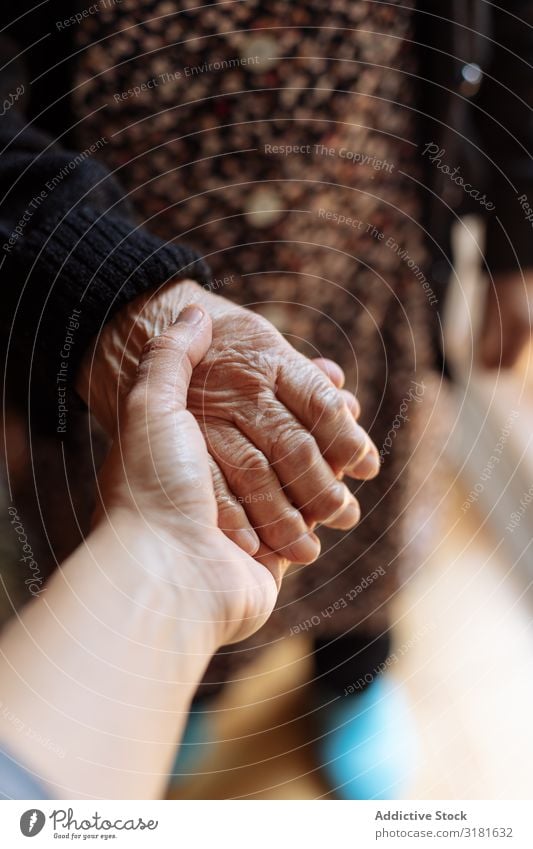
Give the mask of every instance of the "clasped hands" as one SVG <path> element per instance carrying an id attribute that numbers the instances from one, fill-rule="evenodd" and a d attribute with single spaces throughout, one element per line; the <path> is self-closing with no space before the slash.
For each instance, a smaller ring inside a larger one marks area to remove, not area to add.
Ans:
<path id="1" fill-rule="evenodd" d="M 265 320 L 205 293 L 193 284 L 182 284 L 132 305 L 107 326 L 83 366 L 79 384 L 97 415 L 112 430 L 113 442 L 99 475 L 99 497 L 93 530 L 49 580 L 45 596 L 30 603 L 2 636 L 2 692 L 15 712 L 47 738 L 61 740 L 67 753 L 61 761 L 16 735 L 5 719 L 0 730 L 0 741 L 57 796 L 122 794 L 127 798 L 159 797 L 193 694 L 215 650 L 255 633 L 272 612 L 288 560 L 312 561 L 319 551 L 311 528 L 319 520 L 336 527 L 351 527 L 358 518 L 357 504 L 339 479 L 344 469 L 358 478 L 375 474 L 375 449 L 355 420 L 359 410 L 355 399 L 339 387 L 343 375 L 333 363 L 314 364 L 297 354 Z"/>
<path id="2" fill-rule="evenodd" d="M 242 550 L 278 572 L 290 562 L 309 563 L 317 558 L 321 546 L 313 530 L 317 523 L 344 530 L 354 527 L 360 516 L 359 504 L 342 481 L 343 474 L 358 479 L 374 478 L 380 468 L 378 451 L 357 421 L 359 406 L 354 396 L 342 388 L 344 377 L 341 369 L 328 359 L 311 361 L 296 351 L 266 319 L 241 307 L 191 281 L 171 282 L 156 292 L 144 294 L 121 310 L 104 328 L 86 356 L 79 374 L 78 389 L 99 421 L 110 434 L 114 432 L 120 401 L 133 385 L 144 346 L 171 326 L 184 306 L 198 303 L 212 320 L 212 342 L 193 372 L 186 405 L 194 416 L 207 445 L 212 482 L 218 507 L 218 525 Z M 199 481 L 190 481 L 191 493 Z"/>
<path id="3" fill-rule="evenodd" d="M 143 346 L 173 323 L 183 306 L 198 303 L 212 319 L 212 343 L 203 360 L 195 367 L 188 394 L 188 409 L 195 417 L 205 439 L 217 503 L 219 527 L 245 551 L 262 562 L 286 561 L 309 563 L 317 558 L 321 547 L 313 529 L 317 523 L 345 530 L 357 524 L 360 514 L 358 503 L 340 478 L 345 474 L 360 480 L 375 476 L 379 470 L 379 453 L 357 420 L 360 408 L 354 396 L 341 388 L 344 379 L 341 369 L 329 360 L 310 361 L 296 351 L 268 321 L 256 314 L 206 290 L 194 282 L 170 283 L 158 292 L 144 295 L 129 305 L 105 327 L 82 368 L 80 387 L 93 412 L 110 434 L 114 429 L 118 401 L 132 385 Z"/>

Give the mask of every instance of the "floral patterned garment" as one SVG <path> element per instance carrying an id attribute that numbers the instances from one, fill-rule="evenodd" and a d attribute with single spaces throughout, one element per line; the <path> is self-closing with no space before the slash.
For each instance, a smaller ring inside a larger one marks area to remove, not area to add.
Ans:
<path id="1" fill-rule="evenodd" d="M 287 578 L 275 613 L 265 627 L 247 643 L 220 653 L 209 670 L 210 681 L 227 679 L 255 646 L 266 645 L 311 620 L 313 636 L 337 635 L 357 629 L 368 634 L 387 626 L 388 601 L 398 586 L 403 520 L 408 494 L 405 469 L 411 455 L 414 412 L 420 404 L 429 352 L 427 329 L 431 306 L 424 272 L 423 238 L 417 184 L 411 3 L 348 0 L 240 0 L 203 6 L 192 0 L 124 0 L 85 20 L 79 32 L 79 70 L 74 93 L 82 147 L 103 135 L 107 141 L 98 154 L 116 172 L 146 225 L 166 239 L 186 239 L 205 255 L 214 272 L 214 291 L 264 314 L 305 354 L 331 357 L 341 364 L 362 404 L 362 421 L 385 456 L 380 478 L 355 489 L 362 504 L 363 520 L 351 533 L 322 531 L 323 553 L 313 568 L 294 567 Z M 399 415 L 408 405 L 413 415 Z"/>

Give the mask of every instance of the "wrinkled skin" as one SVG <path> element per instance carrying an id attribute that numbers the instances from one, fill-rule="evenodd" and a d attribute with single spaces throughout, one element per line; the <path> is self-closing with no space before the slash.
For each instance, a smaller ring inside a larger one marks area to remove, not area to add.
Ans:
<path id="1" fill-rule="evenodd" d="M 145 294 L 127 306 L 104 328 L 81 367 L 77 388 L 108 433 L 113 431 L 118 401 L 132 384 L 144 344 L 169 326 L 186 304 L 200 303 L 212 319 L 212 346 L 193 372 L 188 398 L 188 409 L 193 413 L 207 442 L 217 502 L 219 526 L 248 553 L 268 562 L 311 562 L 319 555 L 319 540 L 311 530 L 318 521 L 330 527 L 349 529 L 357 523 L 360 514 L 357 502 L 340 479 L 344 473 L 359 479 L 373 478 L 379 471 L 379 453 L 357 421 L 358 403 L 350 393 L 340 389 L 344 378 L 341 369 L 329 361 L 310 361 L 292 348 L 272 325 L 262 317 L 200 287 L 192 281 L 168 284 L 156 293 Z"/>

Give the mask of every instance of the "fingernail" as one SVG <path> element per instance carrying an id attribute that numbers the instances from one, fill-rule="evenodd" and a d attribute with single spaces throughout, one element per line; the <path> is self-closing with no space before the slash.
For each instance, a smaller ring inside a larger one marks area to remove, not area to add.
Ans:
<path id="1" fill-rule="evenodd" d="M 351 501 L 346 507 L 338 520 L 342 523 L 343 529 L 348 529 L 355 526 L 359 521 L 361 517 L 361 513 L 359 505 L 356 501 Z"/>
<path id="2" fill-rule="evenodd" d="M 194 325 L 200 323 L 204 317 L 204 311 L 199 307 L 195 305 L 189 305 L 182 310 L 179 315 L 177 321 L 183 323 Z"/>
<path id="3" fill-rule="evenodd" d="M 357 478 L 366 479 L 371 479 L 375 477 L 379 474 L 381 467 L 381 462 L 379 454 L 375 446 L 371 442 L 371 446 L 365 456 L 351 468 L 350 475 Z"/>
<path id="4" fill-rule="evenodd" d="M 310 531 L 308 535 L 309 540 L 315 545 L 316 555 L 315 559 L 320 555 L 321 551 L 321 542 L 318 536 L 314 532 Z"/>
<path id="5" fill-rule="evenodd" d="M 345 502 L 344 506 L 322 523 L 328 527 L 340 530 L 348 530 L 352 528 L 359 522 L 361 515 L 360 506 L 356 499 L 347 491 L 345 493 Z"/>
<path id="6" fill-rule="evenodd" d="M 305 564 L 309 564 L 315 561 L 320 554 L 321 544 L 317 535 L 312 532 L 310 532 L 303 535 L 296 543 L 298 556 L 297 557 L 297 561 Z"/>
<path id="7" fill-rule="evenodd" d="M 366 464 L 370 474 L 374 476 L 378 474 L 381 468 L 381 460 L 376 448 L 373 446 L 367 455 L 365 459 Z"/>
<path id="8" fill-rule="evenodd" d="M 260 546 L 260 540 L 256 533 L 251 529 L 237 529 L 234 533 L 234 540 L 239 547 L 252 556 L 256 553 Z"/>

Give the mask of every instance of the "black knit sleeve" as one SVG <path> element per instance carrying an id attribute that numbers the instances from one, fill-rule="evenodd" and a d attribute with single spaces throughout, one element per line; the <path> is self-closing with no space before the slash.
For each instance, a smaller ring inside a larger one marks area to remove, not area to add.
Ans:
<path id="1" fill-rule="evenodd" d="M 58 148 L 46 135 L 28 125 L 13 105 L 0 120 L 0 281 L 1 291 L 0 333 L 5 349 L 8 379 L 26 394 L 31 385 L 34 394 L 51 398 L 56 392 L 56 375 L 61 368 L 67 376 L 67 388 L 72 385 L 81 358 L 90 341 L 100 328 L 118 309 L 144 290 L 161 285 L 172 278 L 190 278 L 203 281 L 209 277 L 207 268 L 190 247 L 182 244 L 166 244 L 137 224 L 117 182 L 91 155 L 91 151 L 76 152 Z"/>

